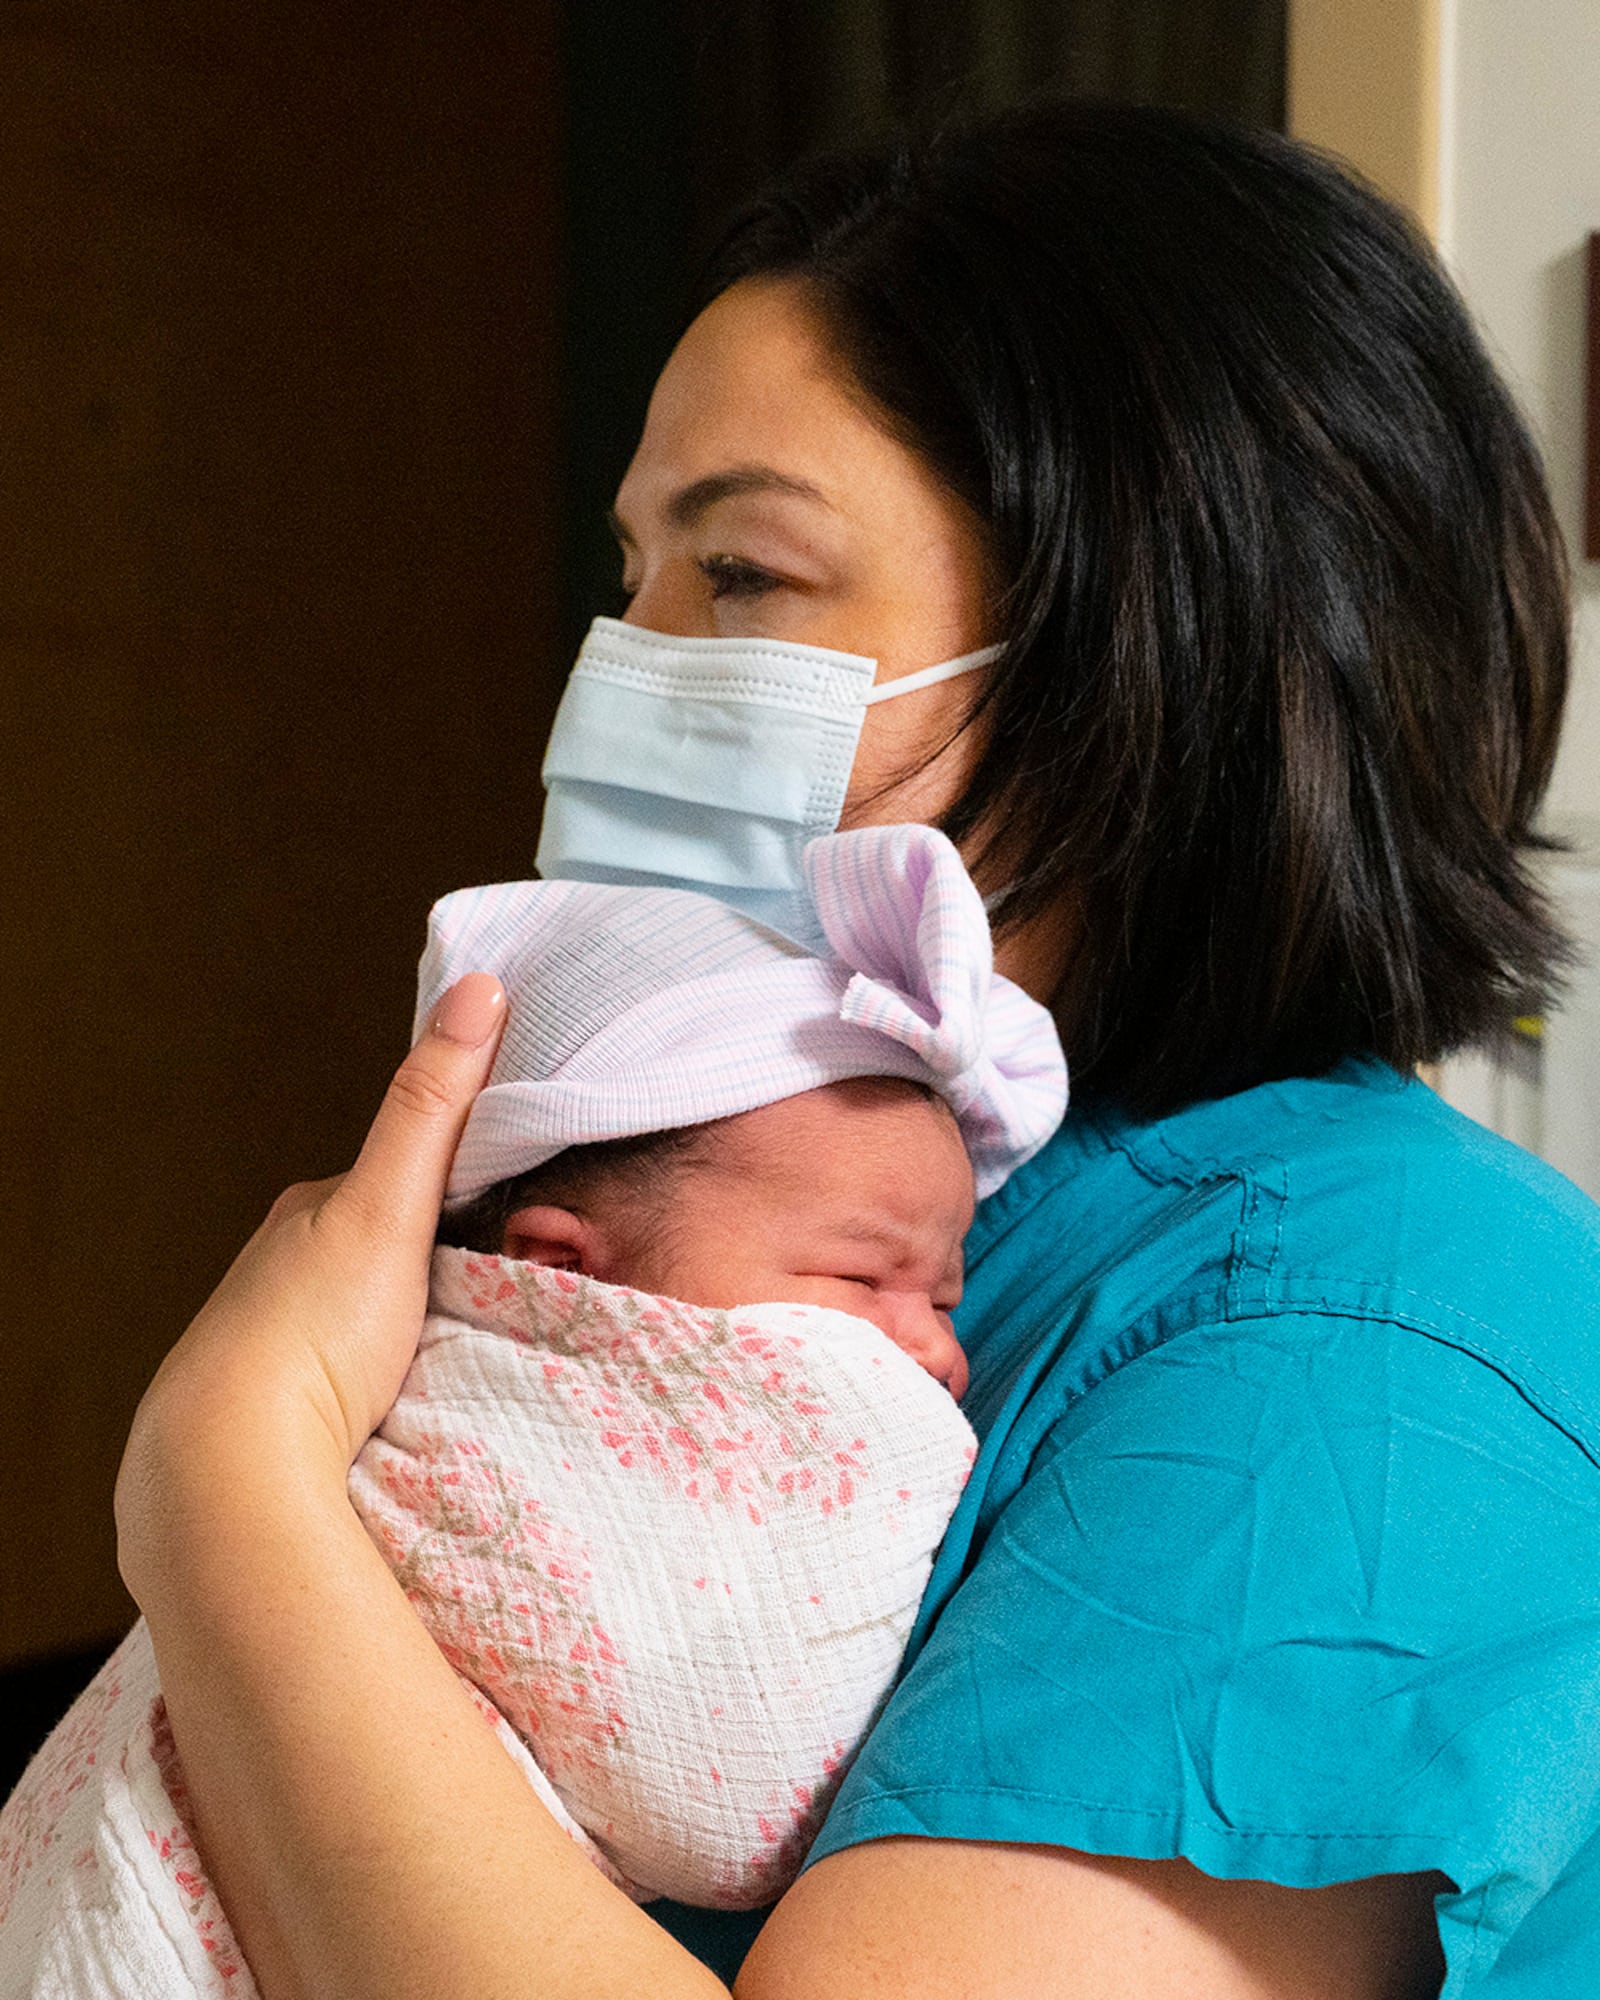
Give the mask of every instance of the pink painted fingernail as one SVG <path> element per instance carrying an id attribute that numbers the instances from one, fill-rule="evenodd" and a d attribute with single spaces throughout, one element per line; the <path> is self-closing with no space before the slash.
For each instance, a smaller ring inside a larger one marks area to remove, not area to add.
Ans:
<path id="1" fill-rule="evenodd" d="M 505 1007 L 505 998 L 499 981 L 491 974 L 479 972 L 464 975 L 444 994 L 435 1011 L 431 1026 L 431 1034 L 468 1048 L 481 1047 L 498 1027 Z"/>

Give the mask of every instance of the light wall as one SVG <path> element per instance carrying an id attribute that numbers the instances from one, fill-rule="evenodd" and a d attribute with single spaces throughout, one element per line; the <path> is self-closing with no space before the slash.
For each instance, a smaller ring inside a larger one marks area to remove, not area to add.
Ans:
<path id="1" fill-rule="evenodd" d="M 1590 0 L 1455 0 L 1445 9 L 1443 206 L 1445 254 L 1540 439 L 1558 511 L 1573 555 L 1577 622 L 1577 675 L 1550 801 L 1551 819 L 1600 816 L 1600 564 L 1583 560 L 1584 262 L 1588 233 L 1600 229 L 1600 4 Z"/>
<path id="2" fill-rule="evenodd" d="M 1443 0 L 1288 0 L 1286 66 L 1288 126 L 1294 135 L 1331 151 L 1353 164 L 1380 189 L 1415 213 L 1430 231 L 1436 231 L 1441 191 L 1440 73 Z"/>
<path id="3" fill-rule="evenodd" d="M 1600 777 L 1600 565 L 1583 557 L 1586 245 L 1600 213 L 1600 4 L 1582 0 L 1446 0 L 1441 71 L 1442 249 L 1539 438 L 1574 567 L 1576 673 L 1546 816 L 1551 828 L 1574 841 L 1576 852 L 1551 864 L 1548 884 L 1563 921 L 1577 942 L 1581 960 L 1565 993 L 1549 1011 L 1539 1040 L 1499 1058 L 1468 1053 L 1447 1065 L 1442 1088 L 1452 1102 L 1531 1148 L 1600 1200 Z"/>
<path id="4" fill-rule="evenodd" d="M 1457 1054 L 1432 1079 L 1451 1102 L 1548 1159 L 1600 1200 L 1600 653 L 1600 565 L 1583 558 L 1586 244 L 1600 224 L 1600 0 L 1289 0 L 1289 123 L 1294 134 L 1342 155 L 1417 215 L 1436 238 L 1502 371 L 1518 396 L 1544 451 L 1552 492 L 1574 561 L 1575 643 L 1573 690 L 1545 818 L 1574 848 L 1549 862 L 1548 889 L 1581 954 L 1569 988 L 1548 1013 L 1537 1039 L 1522 1037 L 1510 1051 Z"/>
<path id="5" fill-rule="evenodd" d="M 1588 232 L 1600 229 L 1600 0 L 1289 0 L 1289 119 L 1292 132 L 1343 156 L 1415 213 L 1435 235 L 1502 370 L 1516 391 L 1544 450 L 1554 497 L 1574 560 L 1577 654 L 1571 705 L 1548 807 L 1553 823 L 1600 819 L 1600 565 L 1582 557 L 1584 344 L 1583 263 Z"/>

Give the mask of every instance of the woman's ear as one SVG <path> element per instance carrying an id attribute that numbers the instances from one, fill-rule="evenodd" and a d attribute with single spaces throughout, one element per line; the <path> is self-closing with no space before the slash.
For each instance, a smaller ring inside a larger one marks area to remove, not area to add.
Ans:
<path id="1" fill-rule="evenodd" d="M 609 1259 L 603 1234 L 594 1224 L 572 1211 L 554 1205 L 530 1204 L 513 1212 L 506 1221 L 500 1248 L 501 1256 L 596 1277 Z"/>

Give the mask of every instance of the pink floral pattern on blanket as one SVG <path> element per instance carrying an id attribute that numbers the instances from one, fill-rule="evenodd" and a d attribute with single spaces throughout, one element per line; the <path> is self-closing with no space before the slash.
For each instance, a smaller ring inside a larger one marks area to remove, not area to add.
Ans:
<path id="1" fill-rule="evenodd" d="M 729 1890 L 742 1896 L 750 1883 L 760 1883 L 773 1900 L 796 1877 L 841 1782 L 847 1761 L 847 1747 L 837 1740 L 822 1758 L 820 1778 L 815 1785 L 793 1784 L 786 1793 L 774 1787 L 755 1816 L 755 1830 L 761 1844 L 745 1855 L 740 1866 L 727 1872 L 725 1880 Z"/>
<path id="2" fill-rule="evenodd" d="M 742 1908 L 769 1901 L 791 1880 L 895 1672 L 936 1547 L 972 1459 L 972 1433 L 944 1391 L 860 1320 L 774 1304 L 720 1314 L 493 1258 L 439 1251 L 429 1322 L 396 1405 L 351 1470 L 351 1497 L 412 1601 L 527 1782 L 590 1856 L 625 1892 Z M 249 2000 L 256 1988 L 202 1864 L 149 1635 L 141 1621 L 62 1721 L 0 1814 L 0 1958 L 19 1992 L 172 1993 L 174 2000 Z M 47 1964 L 52 1985 L 22 1984 Z"/>
<path id="3" fill-rule="evenodd" d="M 29 1767 L 24 1778 L 0 1813 L 0 1923 L 4 1922 L 23 1882 L 35 1868 L 64 1864 L 88 1869 L 95 1864 L 91 1849 L 63 1855 L 60 1835 L 70 1824 L 76 1795 L 96 1783 L 97 1766 L 122 1699 L 122 1685 L 114 1659 L 78 1700 Z"/>
<path id="4" fill-rule="evenodd" d="M 369 1445 L 383 1498 L 366 1503 L 367 1521 L 401 1584 L 451 1665 L 493 1703 L 529 1745 L 551 1777 L 576 1762 L 595 1763 L 626 1727 L 613 1695 L 621 1657 L 588 1608 L 589 1556 L 580 1538 L 557 1522 L 519 1474 L 494 1458 L 482 1438 L 425 1437 L 422 1456 Z"/>
<path id="5" fill-rule="evenodd" d="M 52 1733 L 0 1814 L 0 1989 L 6 1993 L 99 1996 L 172 1990 L 175 2000 L 251 2000 L 256 1991 L 225 1915 L 199 1859 L 187 1786 L 177 1757 L 148 1632 L 141 1620 L 134 1627 Z"/>
<path id="6" fill-rule="evenodd" d="M 146 1829 L 151 1849 L 175 1888 L 182 1907 L 224 1991 L 244 1972 L 244 1962 L 222 1906 L 204 1871 L 194 1839 L 194 1818 L 187 1786 L 177 1754 L 164 1699 L 156 1697 L 147 1720 L 149 1753 L 160 1776 L 162 1789 L 173 1810 L 170 1823 Z M 248 1979 L 241 1990 L 254 1988 Z"/>
<path id="7" fill-rule="evenodd" d="M 351 1496 L 406 1592 L 455 1670 L 486 1698 L 533 1758 L 575 1837 L 636 1892 L 740 1908 L 771 1899 L 791 1880 L 893 1675 L 937 1542 L 973 1461 L 973 1436 L 944 1390 L 873 1328 L 843 1314 L 773 1303 L 734 1311 L 706 1309 L 498 1257 L 440 1250 L 419 1354 L 393 1410 L 352 1468 Z"/>
<path id="8" fill-rule="evenodd" d="M 832 1411 L 808 1377 L 803 1336 L 775 1334 L 730 1313 L 595 1285 L 580 1276 L 484 1256 L 464 1263 L 475 1310 L 503 1313 L 506 1330 L 546 1352 L 545 1377 L 565 1390 L 576 1410 L 594 1420 L 620 1471 L 646 1472 L 689 1500 L 742 1508 L 758 1526 L 774 1503 L 812 1507 L 825 1516 L 854 1502 L 865 1465 L 866 1439 L 829 1429 Z"/>

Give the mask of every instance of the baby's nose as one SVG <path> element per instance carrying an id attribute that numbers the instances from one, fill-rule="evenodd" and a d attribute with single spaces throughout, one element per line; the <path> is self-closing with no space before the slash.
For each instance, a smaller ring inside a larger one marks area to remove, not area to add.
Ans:
<path id="1" fill-rule="evenodd" d="M 928 1295 L 880 1291 L 878 1295 L 883 1327 L 891 1339 L 948 1389 L 958 1402 L 967 1390 L 969 1373 L 965 1355 L 952 1330 L 948 1315 L 934 1307 Z"/>

